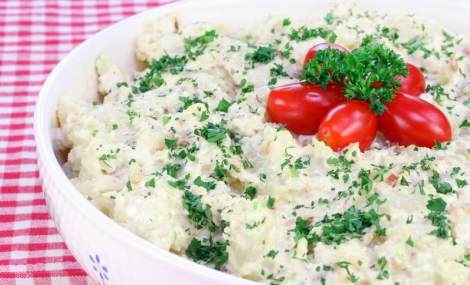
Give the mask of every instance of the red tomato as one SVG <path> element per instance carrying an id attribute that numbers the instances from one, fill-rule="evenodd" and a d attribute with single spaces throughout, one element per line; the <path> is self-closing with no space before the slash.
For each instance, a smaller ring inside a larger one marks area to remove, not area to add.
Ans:
<path id="1" fill-rule="evenodd" d="M 277 123 L 284 124 L 287 129 L 297 134 L 306 135 L 315 134 L 322 119 L 331 108 L 344 101 L 344 95 L 340 86 L 336 84 L 329 84 L 325 90 L 315 85 L 307 83 L 294 83 L 275 88 L 270 92 L 268 100 L 267 109 L 271 121 Z"/>
<path id="2" fill-rule="evenodd" d="M 398 92 L 405 93 L 414 96 L 418 96 L 425 92 L 426 85 L 424 76 L 420 69 L 414 65 L 407 63 L 408 75 L 405 77 L 400 77 L 399 79 L 401 82 L 401 86 Z"/>
<path id="3" fill-rule="evenodd" d="M 366 150 L 371 144 L 376 136 L 377 128 L 377 119 L 374 113 L 369 108 L 369 104 L 363 101 L 355 100 L 351 100 L 343 103 L 330 110 L 326 116 L 323 119 L 319 127 L 318 134 L 319 139 L 323 141 L 335 151 L 339 151 L 351 144 L 358 142 L 359 146 L 362 151 Z"/>
<path id="4" fill-rule="evenodd" d="M 305 65 L 313 59 L 318 51 L 323 50 L 329 48 L 336 49 L 345 52 L 349 52 L 349 50 L 342 46 L 337 44 L 332 43 L 328 43 L 324 42 L 326 43 L 321 43 L 314 46 L 308 51 L 305 57 L 304 61 L 304 65 Z"/>
<path id="5" fill-rule="evenodd" d="M 413 145 L 432 148 L 437 143 L 451 140 L 452 136 L 452 132 L 450 124 L 445 115 L 437 108 L 431 104 L 417 97 L 404 94 L 398 93 L 391 103 L 386 104 L 387 109 L 379 118 L 379 129 L 388 140 L 403 146 Z"/>

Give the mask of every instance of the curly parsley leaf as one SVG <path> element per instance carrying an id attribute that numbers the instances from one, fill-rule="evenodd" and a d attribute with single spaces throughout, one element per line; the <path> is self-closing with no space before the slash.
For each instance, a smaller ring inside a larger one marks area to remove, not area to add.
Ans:
<path id="1" fill-rule="evenodd" d="M 408 72 L 405 63 L 401 57 L 397 54 L 383 45 L 375 41 L 373 37 L 367 36 L 360 47 L 348 53 L 343 52 L 330 48 L 317 52 L 315 58 L 306 65 L 300 79 L 322 86 L 325 89 L 329 82 L 333 82 L 340 83 L 345 85 L 345 97 L 349 99 L 355 99 L 364 100 L 370 102 L 370 107 L 376 114 L 380 114 L 384 112 L 386 108 L 385 103 L 391 102 L 400 86 L 398 76 L 406 76 Z"/>

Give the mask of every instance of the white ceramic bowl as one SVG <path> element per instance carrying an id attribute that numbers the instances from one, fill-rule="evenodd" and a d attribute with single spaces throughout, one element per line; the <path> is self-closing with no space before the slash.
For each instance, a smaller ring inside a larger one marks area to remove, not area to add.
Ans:
<path id="1" fill-rule="evenodd" d="M 103 52 L 109 56 L 123 69 L 130 72 L 134 69 L 134 39 L 141 31 L 142 22 L 177 10 L 183 17 L 183 24 L 189 24 L 196 21 L 225 21 L 235 24 L 242 24 L 252 20 L 261 19 L 270 14 L 285 14 L 293 16 L 327 8 L 328 1 L 322 0 L 221 0 L 195 1 L 182 1 L 153 9 L 121 21 L 98 33 L 80 45 L 64 58 L 49 76 L 40 93 L 35 114 L 35 136 L 44 191 L 51 216 L 70 250 L 89 275 L 99 284 L 121 284 L 132 285 L 161 284 L 209 285 L 234 284 L 255 284 L 243 279 L 202 266 L 163 250 L 129 232 L 96 209 L 76 190 L 62 170 L 60 161 L 55 154 L 54 129 L 57 125 L 55 111 L 58 96 L 66 92 L 72 92 L 91 101 L 96 95 L 96 75 L 93 63 L 98 53 Z M 398 10 L 431 18 L 442 22 L 450 29 L 457 32 L 469 32 L 470 1 L 466 0 L 446 0 L 408 1 L 386 0 L 379 1 L 369 0 L 355 0 L 360 6 L 387 12 Z"/>

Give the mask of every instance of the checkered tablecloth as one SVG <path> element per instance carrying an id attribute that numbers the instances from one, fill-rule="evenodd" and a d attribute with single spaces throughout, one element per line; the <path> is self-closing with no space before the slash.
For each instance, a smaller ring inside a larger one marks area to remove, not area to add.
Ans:
<path id="1" fill-rule="evenodd" d="M 47 285 L 52 284 L 91 284 L 86 275 L 64 244 L 48 214 L 38 176 L 33 131 L 33 115 L 35 102 L 42 84 L 55 65 L 75 46 L 102 28 L 131 15 L 167 1 L 147 1 L 139 0 L 129 1 L 95 0 L 91 1 L 79 0 L 58 1 L 38 0 L 0 0 L 0 285 L 21 284 Z"/>

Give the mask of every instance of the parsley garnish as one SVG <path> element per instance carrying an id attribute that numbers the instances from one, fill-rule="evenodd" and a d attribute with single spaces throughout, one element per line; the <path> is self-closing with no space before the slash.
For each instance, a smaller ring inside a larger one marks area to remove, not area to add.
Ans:
<path id="1" fill-rule="evenodd" d="M 276 55 L 274 49 L 270 46 L 260 46 L 252 53 L 247 53 L 245 59 L 250 62 L 251 62 L 254 67 L 255 62 L 256 63 L 266 64 L 270 62 L 274 59 Z"/>
<path id="2" fill-rule="evenodd" d="M 324 39 L 328 41 L 329 42 L 334 43 L 336 40 L 337 36 L 332 30 L 326 29 L 322 27 L 316 28 L 309 28 L 305 26 L 296 29 L 292 29 L 289 35 L 288 34 L 289 39 L 297 42 L 304 41 L 314 38 L 319 37 Z"/>
<path id="3" fill-rule="evenodd" d="M 291 24 L 291 20 L 288 18 L 284 18 L 282 22 L 282 24 L 285 28 L 285 26 L 289 26 Z"/>
<path id="4" fill-rule="evenodd" d="M 468 119 L 464 119 L 460 125 L 459 124 L 459 128 L 466 128 L 470 127 L 470 121 Z"/>
<path id="5" fill-rule="evenodd" d="M 182 167 L 180 164 L 168 164 L 164 166 L 163 171 L 167 173 L 170 176 L 174 178 L 176 177 L 179 171 Z"/>
<path id="6" fill-rule="evenodd" d="M 213 143 L 219 144 L 223 141 L 227 134 L 227 130 L 225 128 L 220 125 L 209 122 L 207 125 L 202 128 L 198 129 L 197 128 L 194 132 L 195 134 L 202 137 L 208 141 L 208 142 Z"/>
<path id="7" fill-rule="evenodd" d="M 267 208 L 272 209 L 274 208 L 275 198 L 274 198 L 270 196 L 268 196 L 268 199 L 266 203 Z"/>
<path id="8" fill-rule="evenodd" d="M 216 161 L 216 165 L 214 169 L 214 171 L 211 176 L 212 177 L 220 181 L 224 181 L 224 180 L 227 175 L 228 170 L 223 166 L 226 165 L 227 160 L 221 161 L 223 162 Z"/>
<path id="9" fill-rule="evenodd" d="M 407 68 L 402 58 L 397 54 L 383 45 L 374 41 L 372 37 L 369 36 L 363 39 L 363 44 L 358 48 L 349 53 L 345 53 L 334 49 L 327 49 L 317 52 L 315 58 L 308 63 L 304 68 L 301 78 L 307 81 L 321 86 L 325 89 L 329 82 L 345 83 L 345 96 L 349 99 L 356 99 L 365 100 L 370 102 L 370 109 L 377 114 L 381 114 L 386 108 L 384 104 L 390 102 L 394 98 L 395 92 L 401 86 L 398 77 L 407 75 Z"/>
<path id="10" fill-rule="evenodd" d="M 208 191 L 215 189 L 216 185 L 216 183 L 212 181 L 203 181 L 201 177 L 199 175 L 194 181 L 193 183 L 197 186 L 205 188 Z"/>
<path id="11" fill-rule="evenodd" d="M 185 179 L 178 179 L 180 180 L 168 181 L 168 185 L 169 185 L 180 190 L 184 190 L 190 187 L 187 186 L 187 180 Z"/>
<path id="12" fill-rule="evenodd" d="M 208 44 L 215 40 L 218 36 L 215 30 L 209 30 L 211 31 L 207 31 L 203 34 L 195 38 L 188 38 L 184 40 L 184 45 L 185 51 L 189 59 L 193 60 L 204 52 L 207 47 Z"/>
<path id="13" fill-rule="evenodd" d="M 203 204 L 201 197 L 203 196 L 194 194 L 190 191 L 186 190 L 183 195 L 183 204 L 184 208 L 188 211 L 188 217 L 191 222 L 197 229 L 201 229 L 208 226 L 211 231 L 215 231 L 217 227 L 214 223 L 212 219 L 212 214 L 210 205 Z"/>
<path id="14" fill-rule="evenodd" d="M 228 243 L 227 241 L 213 241 L 212 238 L 200 240 L 193 238 L 191 242 L 186 251 L 186 255 L 194 261 L 198 262 L 202 262 L 213 265 L 215 269 L 220 269 L 228 260 L 229 256 L 226 250 Z"/>
<path id="15" fill-rule="evenodd" d="M 177 140 L 175 139 L 171 139 L 165 138 L 165 144 L 168 149 L 172 150 L 176 148 L 177 146 Z"/>
<path id="16" fill-rule="evenodd" d="M 273 259 L 275 258 L 278 253 L 278 251 L 274 250 L 270 250 L 266 255 L 265 257 L 269 257 Z"/>
<path id="17" fill-rule="evenodd" d="M 435 171 L 433 171 L 433 175 L 429 178 L 429 181 L 433 186 L 438 193 L 445 194 L 452 193 L 453 191 L 452 186 L 447 182 L 441 182 L 439 173 Z"/>
<path id="18" fill-rule="evenodd" d="M 244 194 L 244 196 L 251 200 L 253 200 L 255 197 L 257 193 L 257 189 L 253 186 L 249 186 L 245 189 Z"/>
<path id="19" fill-rule="evenodd" d="M 441 103 L 443 97 L 449 98 L 449 95 L 447 94 L 442 86 L 438 84 L 434 84 L 436 85 L 427 85 L 426 88 L 426 92 L 432 93 L 430 94 L 433 95 L 434 98 L 437 103 Z"/>
<path id="20" fill-rule="evenodd" d="M 155 186 L 155 178 L 151 178 L 151 179 L 145 182 L 145 187 L 147 187 L 154 188 Z"/>
<path id="21" fill-rule="evenodd" d="M 314 227 L 321 227 L 321 232 L 312 234 L 311 239 L 312 242 L 322 242 L 329 245 L 332 244 L 340 244 L 351 239 L 363 237 L 366 229 L 372 226 L 375 226 L 375 233 L 379 236 L 385 236 L 385 229 L 380 226 L 380 220 L 381 216 L 373 209 L 366 211 L 364 211 L 357 209 L 353 206 L 343 213 L 337 213 L 332 215 L 331 217 L 325 216 L 322 221 L 314 225 Z"/>
<path id="22" fill-rule="evenodd" d="M 219 102 L 219 103 L 216 109 L 214 110 L 221 112 L 227 112 L 231 104 L 227 100 L 223 99 Z"/>
<path id="23" fill-rule="evenodd" d="M 431 221 L 432 225 L 437 228 L 430 233 L 442 239 L 449 238 L 449 229 L 448 220 L 445 214 L 446 207 L 447 205 L 445 201 L 441 198 L 436 198 L 428 200 L 426 208 L 431 212 L 425 217 Z"/>
<path id="24" fill-rule="evenodd" d="M 388 262 L 384 256 L 383 256 L 378 259 L 378 264 L 380 271 L 377 277 L 378 280 L 381 280 L 388 279 L 390 275 L 389 272 L 390 271 L 385 270 L 386 267 Z"/>
<path id="25" fill-rule="evenodd" d="M 148 91 L 154 88 L 162 86 L 165 82 L 162 76 L 163 73 L 168 72 L 172 74 L 177 74 L 181 72 L 187 62 L 187 58 L 184 56 L 176 56 L 172 57 L 168 55 L 164 55 L 158 59 L 154 59 L 148 63 L 148 70 L 141 79 L 138 86 L 138 90 L 143 93 Z"/>

